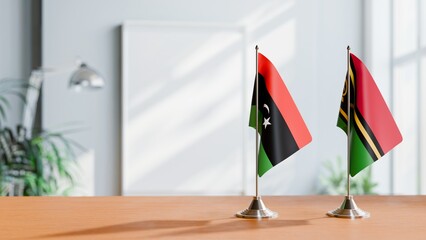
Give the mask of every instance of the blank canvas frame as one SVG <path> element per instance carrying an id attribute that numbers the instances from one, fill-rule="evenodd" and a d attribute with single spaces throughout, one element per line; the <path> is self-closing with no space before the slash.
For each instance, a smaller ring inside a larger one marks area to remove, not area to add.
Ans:
<path id="1" fill-rule="evenodd" d="M 122 195 L 238 195 L 244 193 L 246 174 L 246 133 L 250 100 L 247 81 L 247 39 L 245 29 L 241 26 L 206 23 L 125 22 L 122 27 L 122 170 Z"/>

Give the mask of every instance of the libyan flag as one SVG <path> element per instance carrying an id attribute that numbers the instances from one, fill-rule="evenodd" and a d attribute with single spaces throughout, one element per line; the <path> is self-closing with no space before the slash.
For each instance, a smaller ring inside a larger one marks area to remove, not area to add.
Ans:
<path id="1" fill-rule="evenodd" d="M 402 141 L 402 136 L 376 84 L 368 70 L 365 66 L 354 54 L 350 54 L 350 63 L 349 72 L 351 85 L 350 92 L 351 99 L 350 130 L 348 141 L 350 141 L 350 173 L 353 177 L 359 172 L 380 158 L 398 144 Z M 338 128 L 339 127 L 347 133 L 348 113 L 348 106 L 347 81 L 346 79 L 341 102 L 337 124 Z"/>
<path id="2" fill-rule="evenodd" d="M 258 110 L 258 132 L 261 138 L 261 142 L 259 147 L 258 166 L 258 174 L 261 176 L 270 169 L 291 155 L 310 142 L 312 138 L 288 90 L 278 72 L 272 63 L 262 54 L 258 53 Z M 256 129 L 256 84 L 253 93 L 252 102 L 249 125 Z"/>

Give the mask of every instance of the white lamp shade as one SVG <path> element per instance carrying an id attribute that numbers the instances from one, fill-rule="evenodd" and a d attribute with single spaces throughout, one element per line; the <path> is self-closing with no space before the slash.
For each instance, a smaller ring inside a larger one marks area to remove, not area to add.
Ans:
<path id="1" fill-rule="evenodd" d="M 88 89 L 99 89 L 103 87 L 104 85 L 104 79 L 93 69 L 89 67 L 84 63 L 82 63 L 77 70 L 75 70 L 73 74 L 71 76 L 69 84 L 70 88 L 79 89 L 83 88 Z"/>

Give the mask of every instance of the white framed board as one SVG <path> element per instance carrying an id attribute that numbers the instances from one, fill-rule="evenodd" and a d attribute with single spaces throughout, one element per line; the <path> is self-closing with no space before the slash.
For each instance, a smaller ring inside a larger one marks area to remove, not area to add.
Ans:
<path id="1" fill-rule="evenodd" d="M 127 21 L 122 26 L 122 147 L 122 195 L 238 195 L 244 192 L 245 170 L 246 135 L 250 97 L 247 93 L 253 86 L 247 86 L 246 36 L 244 27 L 205 23 L 131 22 Z"/>

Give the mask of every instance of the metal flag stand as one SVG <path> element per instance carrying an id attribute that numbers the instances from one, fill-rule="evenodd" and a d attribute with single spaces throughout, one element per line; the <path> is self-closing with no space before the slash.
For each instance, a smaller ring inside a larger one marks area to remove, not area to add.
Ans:
<path id="1" fill-rule="evenodd" d="M 253 199 L 249 207 L 246 209 L 237 213 L 236 216 L 242 218 L 255 218 L 259 219 L 266 218 L 274 218 L 278 216 L 278 214 L 268 209 L 263 202 L 259 194 L 258 187 L 258 178 L 259 180 L 258 171 L 258 163 L 259 145 L 258 122 L 258 105 L 259 100 L 258 93 L 259 88 L 258 79 L 258 51 L 259 47 L 256 45 L 255 49 L 256 51 L 256 104 L 256 173 L 256 194 Z"/>
<path id="2" fill-rule="evenodd" d="M 348 45 L 347 50 L 347 71 L 348 71 L 346 84 L 348 99 L 348 110 L 347 114 L 348 118 L 347 129 L 347 194 L 343 202 L 340 207 L 334 210 L 327 212 L 327 215 L 331 217 L 348 218 L 354 219 L 355 218 L 369 218 L 370 214 L 357 207 L 352 195 L 350 195 L 350 148 L 351 142 L 350 138 L 351 118 L 351 99 L 350 68 L 350 48 Z"/>

